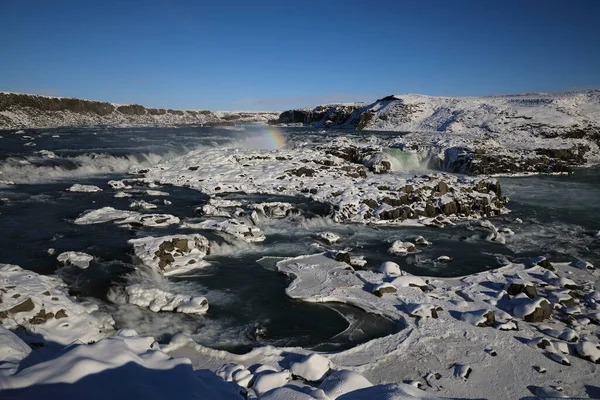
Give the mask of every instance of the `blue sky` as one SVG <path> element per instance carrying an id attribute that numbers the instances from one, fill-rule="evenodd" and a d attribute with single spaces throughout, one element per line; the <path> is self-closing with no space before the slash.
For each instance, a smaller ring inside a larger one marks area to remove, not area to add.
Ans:
<path id="1" fill-rule="evenodd" d="M 436 95 L 476 95 L 556 91 L 600 87 L 600 0 L 361 0 L 248 1 L 126 0 L 2 0 L 0 7 L 0 90 L 84 98 L 157 107 L 204 109 L 276 110 L 341 101 L 369 101 L 393 93 L 418 93 Z"/>

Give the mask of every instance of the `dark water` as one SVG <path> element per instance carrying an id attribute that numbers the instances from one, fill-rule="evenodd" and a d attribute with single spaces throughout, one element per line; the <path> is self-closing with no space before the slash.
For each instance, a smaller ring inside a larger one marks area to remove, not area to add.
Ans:
<path id="1" fill-rule="evenodd" d="M 206 196 L 188 189 L 171 187 L 159 189 L 168 192 L 171 205 L 163 205 L 163 198 L 146 195 L 146 186 L 134 186 L 133 198 L 115 198 L 107 183 L 111 179 L 133 178 L 127 172 L 131 166 L 148 166 L 201 147 L 235 146 L 258 147 L 270 145 L 263 128 L 253 127 L 243 131 L 202 127 L 196 128 L 94 128 L 26 131 L 23 135 L 0 131 L 0 181 L 12 181 L 11 185 L 0 185 L 0 263 L 12 263 L 42 273 L 58 273 L 68 284 L 73 294 L 97 298 L 114 316 L 119 326 L 127 326 L 165 341 L 175 332 L 186 331 L 199 343 L 235 351 L 245 351 L 256 345 L 302 346 L 326 349 L 347 347 L 400 329 L 396 323 L 341 305 L 308 304 L 289 300 L 284 295 L 287 278 L 262 266 L 256 261 L 265 256 L 293 256 L 324 251 L 314 246 L 316 233 L 327 230 L 338 233 L 342 239 L 327 249 L 350 249 L 352 255 L 365 255 L 369 267 L 377 267 L 382 261 L 394 260 L 409 272 L 420 275 L 459 276 L 497 267 L 506 260 L 517 261 L 541 254 L 560 261 L 579 257 L 598 265 L 600 246 L 588 233 L 600 230 L 600 169 L 580 170 L 569 176 L 546 176 L 502 179 L 503 189 L 511 199 L 512 214 L 492 219 L 494 225 L 510 227 L 516 234 L 507 238 L 506 246 L 485 241 L 486 235 L 466 223 L 447 228 L 375 227 L 336 224 L 326 217 L 290 220 L 275 220 L 261 227 L 268 238 L 263 243 L 251 245 L 227 242 L 211 232 L 203 232 L 213 243 L 215 250 L 209 258 L 212 266 L 192 276 L 170 279 L 169 283 L 175 291 L 207 296 L 210 306 L 209 313 L 203 317 L 156 313 L 133 306 L 116 306 L 106 303 L 106 292 L 111 285 L 124 284 L 134 268 L 127 240 L 148 235 L 156 236 L 189 231 L 173 229 L 124 229 L 111 224 L 79 226 L 72 223 L 83 211 L 108 206 L 127 210 L 131 201 L 144 199 L 159 206 L 150 212 L 173 214 L 183 219 L 196 218 L 195 208 L 206 202 Z M 64 251 L 83 251 L 97 258 L 88 270 L 57 268 L 55 257 L 48 254 L 49 247 L 55 249 L 57 254 Z M 406 257 L 390 256 L 386 251 L 394 240 L 410 240 L 420 234 L 434 244 Z M 283 130 L 290 143 L 329 141 L 334 135 L 351 133 L 292 128 Z M 93 184 L 106 190 L 99 193 L 72 193 L 65 190 L 74 183 Z M 453 263 L 442 264 L 432 261 L 442 254 L 453 257 Z M 266 330 L 266 336 L 257 340 L 250 339 L 257 328 Z M 306 205 L 316 215 L 325 212 L 318 204 Z M 39 150 L 52 151 L 56 157 L 50 158 Z M 37 146 L 23 146 L 31 141 Z M 23 140 L 25 134 L 34 140 Z"/>

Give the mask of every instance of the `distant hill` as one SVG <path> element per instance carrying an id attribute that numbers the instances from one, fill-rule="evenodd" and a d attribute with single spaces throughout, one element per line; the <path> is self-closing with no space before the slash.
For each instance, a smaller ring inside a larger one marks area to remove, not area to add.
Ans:
<path id="1" fill-rule="evenodd" d="M 429 96 L 413 94 L 388 96 L 371 103 L 355 103 L 323 105 L 312 108 L 295 109 L 283 112 L 277 122 L 283 124 L 300 123 L 316 127 L 349 128 L 367 130 L 418 132 L 474 133 L 479 132 L 501 133 L 507 131 L 518 131 L 543 134 L 550 134 L 558 132 L 600 128 L 600 90 L 549 94 L 524 94 L 500 96 L 472 97 L 453 97 Z"/>
<path id="2" fill-rule="evenodd" d="M 277 118 L 278 113 L 264 112 L 218 111 L 196 110 L 180 110 L 149 108 L 136 104 L 121 105 L 105 102 L 86 100 L 74 98 L 64 98 L 35 95 L 0 92 L 0 129 L 40 128 L 45 127 L 101 125 L 214 125 L 230 125 L 259 122 L 264 123 Z"/>
<path id="3" fill-rule="evenodd" d="M 558 173 L 568 171 L 573 167 L 600 163 L 600 90 L 585 91 L 550 94 L 526 94 L 478 97 L 451 97 L 418 95 L 414 94 L 388 96 L 371 103 L 332 104 L 286 111 L 281 114 L 276 123 L 284 125 L 305 125 L 320 128 L 344 128 L 362 130 L 406 132 L 401 139 L 396 139 L 389 146 L 428 155 L 434 155 L 443 169 L 456 172 L 489 174 L 506 173 Z"/>

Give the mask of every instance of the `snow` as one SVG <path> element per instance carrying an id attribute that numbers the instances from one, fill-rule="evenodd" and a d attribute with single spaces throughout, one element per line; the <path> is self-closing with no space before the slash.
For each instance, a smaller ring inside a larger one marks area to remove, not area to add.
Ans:
<path id="1" fill-rule="evenodd" d="M 390 261 L 386 261 L 381 264 L 379 268 L 379 272 L 389 276 L 400 276 L 402 272 L 399 265 L 397 263 Z"/>
<path id="2" fill-rule="evenodd" d="M 337 370 L 327 377 L 319 387 L 332 400 L 337 399 L 346 394 L 351 392 L 373 386 L 365 377 L 350 370 Z"/>
<path id="3" fill-rule="evenodd" d="M 308 381 L 319 381 L 323 379 L 325 375 L 329 370 L 331 365 L 330 361 L 326 358 L 318 354 L 313 353 L 301 360 L 291 364 L 290 371 L 292 375 L 298 376 Z"/>
<path id="4" fill-rule="evenodd" d="M 14 265 L 0 264 L 0 287 L 2 287 L 2 303 L 0 303 L 0 311 L 7 312 L 4 318 L 0 312 L 0 320 L 4 328 L 14 330 L 20 326 L 27 327 L 28 334 L 24 338 L 34 341 L 36 336 L 46 341 L 66 345 L 78 340 L 86 342 L 94 341 L 104 337 L 113 331 L 114 322 L 111 316 L 99 311 L 96 305 L 88 303 L 77 302 L 68 295 L 66 285 L 59 279 L 37 274 Z"/>
<path id="5" fill-rule="evenodd" d="M 109 388 L 111 398 L 124 400 L 133 398 L 156 399 L 172 398 L 199 399 L 240 399 L 239 394 L 234 387 L 209 374 L 195 372 L 190 364 L 190 360 L 183 358 L 172 358 L 158 350 L 153 338 L 114 336 L 89 344 L 75 344 L 68 347 L 56 358 L 27 367 L 10 376 L 0 375 L 0 390 L 4 395 L 15 399 L 50 398 L 72 398 L 105 399 Z"/>

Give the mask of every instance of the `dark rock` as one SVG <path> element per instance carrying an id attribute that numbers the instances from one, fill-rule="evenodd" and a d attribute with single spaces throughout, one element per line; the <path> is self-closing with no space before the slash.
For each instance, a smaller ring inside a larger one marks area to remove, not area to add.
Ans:
<path id="1" fill-rule="evenodd" d="M 533 312 L 527 315 L 525 315 L 523 319 L 527 322 L 540 322 L 551 317 L 553 312 L 552 308 L 549 302 L 545 299 L 540 302 L 539 306 L 535 308 Z"/>
<path id="2" fill-rule="evenodd" d="M 8 310 L 8 312 L 13 314 L 23 312 L 27 312 L 31 311 L 36 307 L 31 299 L 32 298 L 27 298 L 26 300 Z"/>
<path id="3" fill-rule="evenodd" d="M 378 204 L 376 200 L 370 199 L 365 199 L 361 202 L 363 203 L 370 207 L 372 209 L 374 209 L 378 207 Z"/>
<path id="4" fill-rule="evenodd" d="M 335 257 L 335 261 L 342 262 L 349 264 L 351 259 L 349 253 L 345 252 L 339 252 Z"/>
<path id="5" fill-rule="evenodd" d="M 518 283 L 511 283 L 506 289 L 508 294 L 514 296 L 522 292 L 526 294 L 529 298 L 533 298 L 537 296 L 537 291 L 535 287 L 531 285 L 526 285 Z"/>
<path id="6" fill-rule="evenodd" d="M 317 172 L 313 169 L 305 167 L 299 167 L 301 168 L 285 171 L 293 175 L 300 177 L 304 176 L 309 177 L 313 177 L 316 173 Z"/>
<path id="7" fill-rule="evenodd" d="M 374 294 L 379 297 L 381 297 L 386 293 L 396 293 L 397 291 L 397 289 L 395 287 L 391 286 L 382 286 L 384 287 L 379 287 L 374 290 L 373 293 Z"/>
<path id="8" fill-rule="evenodd" d="M 46 314 L 45 309 L 41 309 L 33 318 L 29 319 L 29 323 L 33 324 L 34 325 L 39 325 L 44 323 L 50 319 L 54 318 L 54 313 L 50 312 Z"/>
<path id="9" fill-rule="evenodd" d="M 66 314 L 66 310 L 62 309 L 58 311 L 57 311 L 55 315 L 55 318 L 58 319 L 66 318 L 69 316 Z"/>

